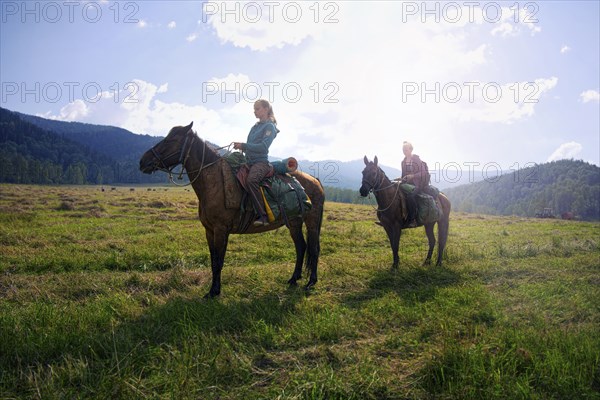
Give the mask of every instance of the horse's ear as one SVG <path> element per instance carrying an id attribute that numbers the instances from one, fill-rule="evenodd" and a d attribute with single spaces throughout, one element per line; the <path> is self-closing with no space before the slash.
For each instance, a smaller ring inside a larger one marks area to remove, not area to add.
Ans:
<path id="1" fill-rule="evenodd" d="M 185 127 L 186 132 L 190 130 L 191 129 L 193 125 L 193 120 L 189 125 Z"/>
<path id="2" fill-rule="evenodd" d="M 377 166 L 378 162 L 378 159 L 376 155 L 374 158 L 374 162 L 373 160 L 375 166 Z"/>
<path id="3" fill-rule="evenodd" d="M 366 164 L 367 166 L 369 162 L 367 157 L 365 154 L 364 159 L 365 166 Z"/>

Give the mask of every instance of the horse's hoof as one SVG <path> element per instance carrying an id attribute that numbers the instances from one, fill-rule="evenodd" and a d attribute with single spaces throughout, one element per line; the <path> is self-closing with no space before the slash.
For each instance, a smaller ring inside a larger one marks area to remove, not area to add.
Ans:
<path id="1" fill-rule="evenodd" d="M 215 293 L 217 294 L 210 292 L 208 292 L 204 297 L 204 299 L 213 299 L 219 296 L 220 293 Z"/>
<path id="2" fill-rule="evenodd" d="M 314 287 L 316 284 L 316 282 L 310 282 L 305 285 L 304 289 L 306 292 L 310 292 Z"/>
<path id="3" fill-rule="evenodd" d="M 301 276 L 293 276 L 286 282 L 291 286 L 297 286 L 297 280 L 301 278 Z"/>
<path id="4" fill-rule="evenodd" d="M 423 266 L 429 266 L 431 265 L 431 261 L 430 259 L 426 259 L 423 263 Z"/>

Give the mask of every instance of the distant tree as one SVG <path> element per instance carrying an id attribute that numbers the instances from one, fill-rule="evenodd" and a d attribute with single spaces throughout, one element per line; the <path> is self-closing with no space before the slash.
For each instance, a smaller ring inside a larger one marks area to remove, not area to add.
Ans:
<path id="1" fill-rule="evenodd" d="M 583 219 L 592 220 L 600 220 L 600 167 L 582 161 L 570 160 L 561 160 L 535 166 L 502 176 L 496 182 L 488 182 L 484 181 L 444 190 L 453 203 L 453 209 L 458 211 L 488 213 L 502 215 L 512 215 L 533 216 L 544 208 L 550 207 L 556 215 L 569 211 Z"/>

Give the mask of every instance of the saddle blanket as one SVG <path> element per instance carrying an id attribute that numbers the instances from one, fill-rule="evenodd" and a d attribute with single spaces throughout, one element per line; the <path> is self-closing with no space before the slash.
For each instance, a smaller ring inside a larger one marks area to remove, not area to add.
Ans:
<path id="1" fill-rule="evenodd" d="M 260 183 L 269 222 L 281 220 L 287 224 L 288 219 L 302 215 L 312 208 L 312 204 L 303 187 L 297 179 L 286 173 L 279 173 L 281 166 L 277 165 L 278 173 L 274 172 Z M 242 211 L 253 208 L 248 201 L 243 203 L 245 178 L 249 167 L 245 163 L 245 158 L 241 153 L 235 152 L 224 157 L 222 166 L 225 196 L 225 204 L 226 208 L 242 209 Z M 293 163 L 286 160 L 286 164 L 290 165 Z"/>
<path id="2" fill-rule="evenodd" d="M 430 185 L 424 189 L 421 193 L 416 194 L 415 198 L 417 203 L 417 222 L 419 226 L 422 225 L 438 221 L 442 214 L 441 207 L 437 199 L 440 192 L 436 187 Z M 415 190 L 415 186 L 411 184 L 402 183 L 400 187 L 403 192 L 409 194 Z"/>

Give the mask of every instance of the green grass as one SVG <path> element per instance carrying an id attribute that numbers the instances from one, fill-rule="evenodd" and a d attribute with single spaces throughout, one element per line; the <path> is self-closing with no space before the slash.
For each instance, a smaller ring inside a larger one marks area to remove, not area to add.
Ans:
<path id="1" fill-rule="evenodd" d="M 99 187 L 55 187 L 0 185 L 0 398 L 62 399 L 66 398 L 287 399 L 600 399 L 600 224 L 453 213 L 444 267 L 421 266 L 427 249 L 423 229 L 407 230 L 401 237 L 400 269 L 391 272 L 391 252 L 383 229 L 375 224 L 373 207 L 327 203 L 322 233 L 319 282 L 312 293 L 286 286 L 294 265 L 294 248 L 286 228 L 259 235 L 232 235 L 222 276 L 222 296 L 216 300 L 203 300 L 210 283 L 210 259 L 193 192 L 178 188 L 122 188 L 102 192 Z"/>

